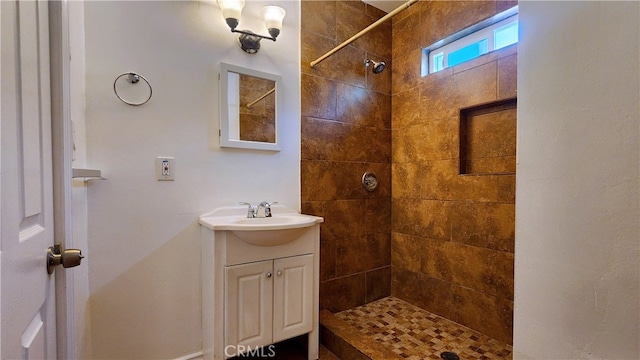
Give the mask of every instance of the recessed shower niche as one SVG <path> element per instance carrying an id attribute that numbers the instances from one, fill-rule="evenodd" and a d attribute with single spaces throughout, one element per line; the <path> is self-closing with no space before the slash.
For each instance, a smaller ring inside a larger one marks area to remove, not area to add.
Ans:
<path id="1" fill-rule="evenodd" d="M 517 98 L 510 98 L 461 109 L 459 134 L 460 144 L 460 174 L 488 175 L 503 174 L 515 174 L 516 168 L 516 146 Z"/>

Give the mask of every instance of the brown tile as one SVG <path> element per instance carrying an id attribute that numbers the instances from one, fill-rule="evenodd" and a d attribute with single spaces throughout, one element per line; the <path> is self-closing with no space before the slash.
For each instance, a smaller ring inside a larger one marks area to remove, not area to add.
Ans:
<path id="1" fill-rule="evenodd" d="M 365 143 L 363 147 L 367 155 L 366 162 L 391 164 L 391 129 L 371 128 L 364 128 L 362 132 L 365 136 Z"/>
<path id="2" fill-rule="evenodd" d="M 359 0 L 340 0 L 339 3 L 345 7 L 349 7 L 354 9 L 359 13 L 364 13 L 366 5 L 363 1 Z"/>
<path id="3" fill-rule="evenodd" d="M 424 243 L 421 238 L 394 232 L 392 233 L 391 256 L 391 261 L 394 271 L 399 270 L 406 270 L 413 273 L 417 273 L 421 271 L 422 254 L 424 254 Z"/>
<path id="4" fill-rule="evenodd" d="M 326 37 L 332 39 L 336 39 L 336 1 L 301 1 L 301 28 L 302 32 L 312 32 Z"/>
<path id="5" fill-rule="evenodd" d="M 420 80 L 419 87 L 420 98 L 415 105 L 414 111 L 420 111 L 419 118 L 421 122 L 449 119 L 458 116 L 458 108 L 453 105 L 449 98 L 452 90 L 452 81 L 451 76 L 453 73 L 450 67 L 439 72 L 427 75 Z"/>
<path id="6" fill-rule="evenodd" d="M 275 132 L 275 122 L 273 116 L 241 114 L 239 127 L 240 135 L 240 139 L 249 141 L 253 141 L 274 143 L 276 139 Z"/>
<path id="7" fill-rule="evenodd" d="M 391 295 L 391 266 L 386 266 L 384 267 L 369 271 L 365 274 L 366 276 L 366 303 L 374 301 Z"/>
<path id="8" fill-rule="evenodd" d="M 393 35 L 392 49 L 393 51 L 393 58 L 396 59 L 403 56 L 407 53 L 417 49 L 421 50 L 424 45 L 420 34 L 421 33 L 414 31 L 420 27 L 420 13 L 415 13 L 406 17 L 400 21 L 394 22 L 392 31 Z"/>
<path id="9" fill-rule="evenodd" d="M 421 194 L 420 188 L 423 183 L 424 179 L 428 178 L 425 173 L 421 171 L 421 167 L 419 163 L 394 163 L 392 166 L 392 178 L 391 182 L 392 186 L 392 195 L 393 199 L 397 199 L 406 198 L 411 199 L 420 198 Z"/>
<path id="10" fill-rule="evenodd" d="M 454 241 L 460 242 L 471 245 L 484 247 L 497 250 L 514 252 L 515 205 L 511 204 L 480 203 L 460 202 L 454 202 L 452 206 L 451 216 L 452 222 L 452 236 Z"/>
<path id="11" fill-rule="evenodd" d="M 408 211 L 413 211 L 412 221 L 415 221 L 417 235 L 427 238 L 436 239 L 443 239 L 447 240 L 451 238 L 451 209 L 450 202 L 446 201 L 428 200 L 419 200 L 414 202 L 415 207 Z"/>
<path id="12" fill-rule="evenodd" d="M 424 121 L 449 119 L 459 116 L 459 109 L 485 103 L 496 100 L 497 85 L 496 76 L 497 66 L 495 61 L 490 63 L 448 76 L 452 72 L 451 68 L 423 77 L 420 83 L 421 105 L 421 117 Z"/>
<path id="13" fill-rule="evenodd" d="M 324 231 L 323 232 L 321 228 L 320 251 L 320 281 L 324 281 L 332 279 L 336 277 L 337 251 L 336 240 L 323 234 L 327 231 Z M 323 225 L 323 229 L 327 226 Z"/>
<path id="14" fill-rule="evenodd" d="M 340 42 L 347 40 L 376 21 L 378 19 L 365 14 L 365 6 L 363 2 L 359 2 L 360 6 L 354 7 L 352 2 L 341 1 L 337 3 L 337 37 Z M 387 58 L 391 58 L 391 22 L 384 22 L 353 42 L 353 46 L 373 54 Z"/>
<path id="15" fill-rule="evenodd" d="M 336 118 L 336 107 L 337 97 L 336 83 L 326 79 L 303 74 L 301 76 L 301 102 L 302 116 L 307 116 L 331 120 Z"/>
<path id="16" fill-rule="evenodd" d="M 305 201 L 301 202 L 301 213 L 304 214 L 322 217 L 324 216 L 324 202 L 322 201 Z"/>
<path id="17" fill-rule="evenodd" d="M 392 109 L 391 113 L 392 117 L 392 128 L 395 129 L 417 124 L 420 119 L 420 92 L 415 90 L 411 90 L 400 93 L 397 93 L 391 97 Z"/>
<path id="18" fill-rule="evenodd" d="M 327 228 L 325 235 L 331 238 L 335 239 L 357 237 L 365 235 L 365 208 L 366 200 L 336 200 L 334 201 L 329 201 L 325 203 L 325 219 L 324 223 Z"/>
<path id="19" fill-rule="evenodd" d="M 326 37 L 312 32 L 302 31 L 300 35 L 301 37 L 301 73 L 325 78 L 334 79 L 336 78 L 336 66 L 339 64 L 335 57 L 332 56 L 324 60 L 319 64 L 312 68 L 309 64 L 332 49 L 338 44 L 336 40 L 332 39 Z M 307 1 L 302 3 L 308 3 Z"/>
<path id="20" fill-rule="evenodd" d="M 401 269 L 397 270 L 392 265 L 392 296 L 396 297 L 416 306 L 444 317 L 451 318 L 454 308 L 451 290 L 451 283 L 431 278 L 424 274 L 420 273 L 416 273 Z"/>
<path id="21" fill-rule="evenodd" d="M 325 347 L 324 346 L 320 346 L 319 351 L 319 360 L 340 360 L 339 358 Z"/>
<path id="22" fill-rule="evenodd" d="M 335 168 L 335 163 L 327 161 L 317 161 L 301 160 L 301 201 L 308 201 L 332 200 L 337 198 L 337 192 L 338 186 L 333 171 Z"/>
<path id="23" fill-rule="evenodd" d="M 466 161 L 466 173 L 471 174 L 494 174 L 515 173 L 516 169 L 516 156 L 504 156 L 502 157 L 474 158 Z"/>
<path id="24" fill-rule="evenodd" d="M 510 252 L 497 251 L 493 251 L 490 258 L 490 276 L 492 277 L 491 282 L 493 283 L 494 287 L 492 294 L 494 294 L 498 297 L 514 301 L 514 254 Z"/>
<path id="25" fill-rule="evenodd" d="M 347 161 L 365 161 L 368 156 L 367 147 L 369 143 L 366 133 L 366 129 L 359 126 L 354 126 L 333 121 L 303 117 L 301 124 L 301 132 L 302 136 L 301 147 L 301 159 L 320 160 Z"/>
<path id="26" fill-rule="evenodd" d="M 348 343 L 343 337 L 334 333 L 321 324 L 320 329 L 320 333 L 319 335 L 321 343 L 337 355 L 336 358 L 339 359 L 364 360 L 370 360 L 370 358 L 365 355 L 356 348 Z"/>
<path id="27" fill-rule="evenodd" d="M 417 87 L 421 76 L 422 51 L 419 49 L 406 52 L 403 56 L 393 59 L 392 78 L 392 94 L 403 92 Z"/>
<path id="28" fill-rule="evenodd" d="M 393 152 L 393 162 L 421 162 L 431 160 L 452 159 L 458 157 L 459 149 L 458 133 L 459 133 L 457 121 L 447 120 L 439 120 L 406 127 L 394 130 L 392 134 Z"/>
<path id="29" fill-rule="evenodd" d="M 426 46 L 455 33 L 478 22 L 494 15 L 496 10 L 495 1 L 431 1 L 428 16 L 422 17 L 422 34 Z"/>
<path id="30" fill-rule="evenodd" d="M 372 338 L 364 336 L 353 326 L 335 315 L 324 310 L 319 313 L 320 331 L 320 339 L 322 344 L 338 355 L 340 359 L 359 360 L 377 359 L 394 360 L 401 360 L 392 352 Z"/>
<path id="31" fill-rule="evenodd" d="M 489 296 L 465 287 L 453 285 L 451 289 L 453 295 L 454 311 L 452 319 L 459 323 L 481 332 L 491 337 L 509 344 L 513 344 L 513 301 L 502 299 L 493 296 Z"/>
<path id="32" fill-rule="evenodd" d="M 361 305 L 365 303 L 365 273 L 360 273 L 355 275 L 338 278 L 320 283 L 320 309 L 326 309 L 334 313 Z"/>
<path id="33" fill-rule="evenodd" d="M 310 67 L 310 63 L 317 60 L 339 43 L 318 35 L 302 33 L 302 59 L 301 70 L 303 74 L 309 74 L 321 77 L 324 77 L 364 88 L 366 86 L 364 60 L 365 60 L 365 51 L 350 45 L 343 48 L 337 52 L 318 63 L 314 67 Z"/>
<path id="34" fill-rule="evenodd" d="M 302 201 L 314 201 L 344 199 L 348 200 L 372 198 L 390 196 L 390 166 L 387 164 L 371 164 L 356 162 L 334 161 L 317 161 L 301 160 L 301 191 Z M 361 181 L 362 174 L 366 171 L 372 171 L 377 172 L 380 185 L 376 191 L 372 193 L 368 193 L 362 188 Z"/>
<path id="35" fill-rule="evenodd" d="M 515 54 L 498 60 L 498 98 L 502 99 L 504 98 L 517 97 L 517 54 Z M 517 44 L 513 45 L 512 47 L 517 48 Z"/>
<path id="36" fill-rule="evenodd" d="M 382 128 L 389 128 L 389 124 L 391 115 L 391 101 L 390 96 L 371 91 L 358 87 L 345 84 L 337 84 L 337 120 L 343 122 L 356 125 L 368 126 Z"/>
<path id="37" fill-rule="evenodd" d="M 455 188 L 454 183 L 457 181 L 459 165 L 457 159 L 447 159 L 445 160 L 432 160 L 420 164 L 418 170 L 420 177 L 421 184 L 419 197 L 424 199 L 443 200 L 450 200 L 455 197 L 453 194 Z"/>
<path id="38" fill-rule="evenodd" d="M 460 243 L 450 242 L 443 253 L 450 267 L 451 271 L 452 282 L 459 285 L 470 288 L 485 294 L 496 295 L 496 290 L 495 277 L 491 270 L 491 260 L 496 251 L 478 247 L 465 245 Z"/>
<path id="39" fill-rule="evenodd" d="M 516 151 L 516 124 L 517 110 L 515 108 L 473 116 L 467 119 L 466 128 L 466 155 L 467 159 L 507 157 L 515 157 Z M 515 172 L 515 160 L 513 166 Z"/>
<path id="40" fill-rule="evenodd" d="M 451 77 L 450 88 L 446 90 L 449 97 L 448 104 L 456 109 L 472 106 L 489 102 L 497 99 L 497 66 L 495 62 L 491 62 L 484 65 L 473 68 L 463 72 L 453 74 Z"/>
<path id="41" fill-rule="evenodd" d="M 370 56 L 376 56 L 388 59 L 392 59 L 392 23 L 388 21 L 380 24 L 371 30 L 357 41 L 361 41 L 363 42 L 362 46 Z M 379 19 L 371 17 L 369 19 L 369 24 L 372 24 Z M 357 32 L 352 34 L 353 37 Z M 363 30 L 361 29 L 357 31 Z"/>
<path id="42" fill-rule="evenodd" d="M 455 267 L 453 256 L 454 250 L 451 242 L 447 240 L 423 239 L 423 244 L 424 248 L 422 253 L 421 272 L 433 278 L 445 281 L 452 281 L 454 275 L 451 268 Z"/>
<path id="43" fill-rule="evenodd" d="M 498 198 L 498 191 L 497 180 L 500 175 L 484 175 L 480 176 L 472 175 L 460 175 L 455 177 L 450 185 L 450 200 L 484 202 L 496 202 Z"/>
<path id="44" fill-rule="evenodd" d="M 518 1 L 516 0 L 497 0 L 496 3 L 496 13 L 497 13 L 501 12 L 518 5 Z"/>
<path id="45" fill-rule="evenodd" d="M 425 0 L 420 0 L 419 2 L 415 3 L 407 9 L 398 13 L 392 17 L 391 21 L 392 21 L 393 25 L 403 20 L 407 17 L 416 14 L 420 14 L 424 12 L 428 13 L 428 6 L 431 1 Z M 404 2 L 398 2 L 399 6 Z"/>
<path id="46" fill-rule="evenodd" d="M 359 183 L 359 188 L 361 192 L 365 193 L 365 197 L 371 199 L 391 199 L 391 163 L 365 163 L 358 167 L 357 170 L 359 175 L 358 179 Z M 373 172 L 377 175 L 378 183 L 377 189 L 372 192 L 365 191 L 361 184 L 362 175 L 368 171 Z"/>
<path id="47" fill-rule="evenodd" d="M 498 177 L 498 197 L 497 201 L 503 203 L 515 203 L 516 179 L 516 175 L 502 175 Z"/>
<path id="48" fill-rule="evenodd" d="M 369 4 L 366 4 L 365 13 L 373 18 L 377 20 L 388 14 L 384 11 L 373 6 Z"/>
<path id="49" fill-rule="evenodd" d="M 420 106 L 422 121 L 429 121 L 445 119 L 449 119 L 458 115 L 458 109 L 452 105 L 449 99 L 451 88 L 451 77 L 453 74 L 453 68 L 448 68 L 436 73 L 430 74 L 420 79 L 419 88 L 420 86 L 420 98 L 418 104 Z"/>
<path id="50" fill-rule="evenodd" d="M 390 265 L 390 257 L 391 251 L 390 236 L 387 234 L 375 234 L 365 236 L 346 238 L 341 238 L 337 240 L 337 262 L 336 266 L 337 272 L 337 276 L 344 276 L 356 273 L 363 272 Z"/>
<path id="51" fill-rule="evenodd" d="M 341 162 L 336 164 L 335 175 L 338 188 L 338 198 L 343 199 L 366 199 L 369 195 L 362 185 L 361 180 L 363 173 L 370 168 L 369 164 L 358 162 Z M 377 192 L 378 194 L 383 184 L 380 184 Z M 379 180 L 381 179 L 381 174 L 377 171 Z"/>
<path id="52" fill-rule="evenodd" d="M 372 23 L 371 18 L 365 14 L 365 5 L 363 2 L 347 1 L 337 1 L 337 39 L 342 42 L 350 38 L 357 33 Z M 358 48 L 364 49 L 361 38 L 353 43 Z M 357 7 L 353 5 L 357 3 Z"/>
<path id="53" fill-rule="evenodd" d="M 365 230 L 366 234 L 389 234 L 391 231 L 391 202 L 389 198 L 382 198 L 378 199 L 366 199 L 366 225 Z"/>

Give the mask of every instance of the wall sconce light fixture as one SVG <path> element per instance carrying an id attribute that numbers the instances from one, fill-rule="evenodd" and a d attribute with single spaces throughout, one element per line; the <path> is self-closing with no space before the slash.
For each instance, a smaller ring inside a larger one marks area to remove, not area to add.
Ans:
<path id="1" fill-rule="evenodd" d="M 239 38 L 241 49 L 248 53 L 253 54 L 259 51 L 260 45 L 260 40 L 267 39 L 275 41 L 282 28 L 282 23 L 286 13 L 283 8 L 276 6 L 266 6 L 262 8 L 261 15 L 269 32 L 270 36 L 260 35 L 248 30 L 238 30 L 236 29 L 239 24 L 241 12 L 245 4 L 245 0 L 216 0 L 228 25 L 233 33 L 241 33 Z"/>

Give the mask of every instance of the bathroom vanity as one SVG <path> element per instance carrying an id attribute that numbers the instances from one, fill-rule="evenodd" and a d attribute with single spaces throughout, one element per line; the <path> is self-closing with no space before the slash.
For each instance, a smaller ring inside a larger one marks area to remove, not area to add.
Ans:
<path id="1" fill-rule="evenodd" d="M 308 334 L 308 359 L 318 359 L 318 348 L 319 228 L 323 218 L 299 214 L 294 210 L 279 205 L 272 208 L 273 217 L 247 218 L 247 207 L 227 207 L 217 209 L 200 217 L 202 245 L 203 350 L 205 359 L 226 359 L 243 353 L 269 355 L 274 350 L 269 345 L 304 334 Z"/>

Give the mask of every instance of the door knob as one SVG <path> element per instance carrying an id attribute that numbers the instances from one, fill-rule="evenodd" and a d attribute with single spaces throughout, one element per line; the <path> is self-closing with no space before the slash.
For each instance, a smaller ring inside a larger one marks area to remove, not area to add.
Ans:
<path id="1" fill-rule="evenodd" d="M 49 247 L 47 251 L 47 270 L 48 274 L 52 274 L 55 270 L 55 266 L 61 265 L 66 268 L 74 267 L 80 265 L 81 261 L 84 257 L 79 249 L 67 249 L 61 252 L 60 244 L 55 246 Z"/>

